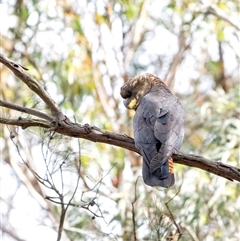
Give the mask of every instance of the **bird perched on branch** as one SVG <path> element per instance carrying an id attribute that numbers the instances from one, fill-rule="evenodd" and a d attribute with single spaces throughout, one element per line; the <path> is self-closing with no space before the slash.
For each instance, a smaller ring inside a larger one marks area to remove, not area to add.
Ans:
<path id="1" fill-rule="evenodd" d="M 149 73 L 137 76 L 128 80 L 121 88 L 120 94 L 124 100 L 125 107 L 136 111 L 133 121 L 134 136 L 136 149 L 137 147 L 143 157 L 142 173 L 144 181 L 147 185 L 152 186 L 170 187 L 174 185 L 175 182 L 173 166 L 172 154 L 180 149 L 184 135 L 184 111 L 179 99 L 175 96 L 159 78 Z"/>

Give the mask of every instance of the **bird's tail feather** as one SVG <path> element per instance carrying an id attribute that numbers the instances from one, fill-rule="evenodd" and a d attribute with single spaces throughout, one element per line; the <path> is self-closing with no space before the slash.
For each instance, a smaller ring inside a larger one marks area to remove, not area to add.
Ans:
<path id="1" fill-rule="evenodd" d="M 150 171 L 149 161 L 147 156 L 143 154 L 143 165 L 142 169 L 143 177 L 145 184 L 149 185 L 150 186 L 159 186 L 167 188 L 173 186 L 175 182 L 174 170 L 173 165 L 173 161 L 171 157 L 162 165 L 160 166 L 159 171 L 157 170 L 153 172 Z"/>

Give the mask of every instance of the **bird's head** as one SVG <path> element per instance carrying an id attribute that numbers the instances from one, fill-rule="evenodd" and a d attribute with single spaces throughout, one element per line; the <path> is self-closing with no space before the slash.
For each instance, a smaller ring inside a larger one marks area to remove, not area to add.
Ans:
<path id="1" fill-rule="evenodd" d="M 136 110 L 138 106 L 141 101 L 142 97 L 148 93 L 150 91 L 151 87 L 151 82 L 152 78 L 156 78 L 154 75 L 150 74 L 143 74 L 130 79 L 126 81 L 124 85 L 121 88 L 120 93 L 124 101 L 123 101 L 126 108 L 130 109 L 134 109 Z"/>

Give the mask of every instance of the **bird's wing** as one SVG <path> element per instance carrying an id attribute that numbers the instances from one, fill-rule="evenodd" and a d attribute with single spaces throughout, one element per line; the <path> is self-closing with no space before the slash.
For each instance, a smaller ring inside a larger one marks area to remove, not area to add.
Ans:
<path id="1" fill-rule="evenodd" d="M 137 149 L 139 148 L 143 157 L 143 177 L 146 184 L 153 186 L 159 185 L 164 187 L 168 187 L 174 185 L 174 175 L 169 172 L 168 160 L 175 151 L 179 149 L 183 138 L 183 114 L 182 110 L 178 111 L 183 107 L 179 106 L 177 100 L 166 100 L 162 101 L 159 97 L 155 98 L 154 93 L 149 93 L 142 99 L 141 103 L 136 112 L 134 119 L 134 135 Z"/>
<path id="2" fill-rule="evenodd" d="M 166 161 L 174 153 L 179 150 L 182 143 L 184 133 L 183 114 L 182 106 L 177 101 L 177 99 L 173 99 L 168 101 L 163 107 L 159 107 L 158 111 L 154 125 L 154 135 L 162 144 L 160 148 L 156 157 L 152 159 L 150 166 L 151 171 L 155 171 L 159 166 L 159 160 Z"/>

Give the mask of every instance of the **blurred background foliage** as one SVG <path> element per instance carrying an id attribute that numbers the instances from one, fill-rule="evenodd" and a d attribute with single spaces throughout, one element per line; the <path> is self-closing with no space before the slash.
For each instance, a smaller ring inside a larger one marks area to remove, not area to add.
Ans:
<path id="1" fill-rule="evenodd" d="M 134 113 L 124 108 L 119 93 L 120 88 L 126 79 L 141 73 L 150 72 L 161 77 L 172 90 L 182 100 L 186 113 L 186 133 L 181 152 L 199 155 L 239 167 L 240 100 L 239 91 L 239 2 L 226 0 L 208 1 L 184 0 L 180 1 L 136 0 L 77 0 L 32 1 L 28 0 L 2 0 L 1 5 L 1 53 L 28 68 L 28 72 L 41 82 L 66 115 L 80 123 L 88 123 L 105 130 L 132 136 L 132 118 Z M 104 217 L 92 219 L 92 214 L 83 209 L 74 207 L 69 207 L 65 223 L 63 240 L 176 240 L 177 223 L 181 229 L 182 235 L 180 240 L 221 240 L 236 241 L 240 239 L 240 188 L 238 184 L 200 170 L 180 165 L 175 165 L 177 183 L 173 188 L 165 190 L 148 187 L 143 183 L 141 176 L 141 158 L 135 153 L 108 145 L 80 140 L 82 166 L 80 183 L 73 202 L 79 203 L 82 196 L 88 200 L 94 198 Z M 43 154 L 47 151 L 43 147 L 48 134 L 41 130 L 30 128 L 24 131 L 1 125 L 1 169 L 3 173 L 1 198 L 3 214 L 2 234 L 3 240 L 39 240 L 43 240 L 45 232 L 50 237 L 55 237 L 60 213 L 59 206 L 46 201 L 44 197 L 47 192 L 32 176 L 23 165 L 17 165 L 21 161 L 15 147 L 10 139 L 10 133 L 15 132 L 17 145 L 21 147 L 23 157 L 37 172 L 43 173 L 47 158 Z M 72 164 L 74 159 L 79 159 L 79 150 L 76 140 L 65 137 L 57 136 L 52 146 L 46 145 L 51 153 L 49 161 L 66 165 L 64 172 L 64 192 L 67 196 L 74 191 L 77 175 Z M 48 112 L 43 102 L 7 69 L 1 65 L 1 99 L 17 104 Z M 23 114 L 7 109 L 1 109 L 1 116 L 15 118 Z M 25 220 L 28 228 L 22 226 L 20 220 Z"/>

